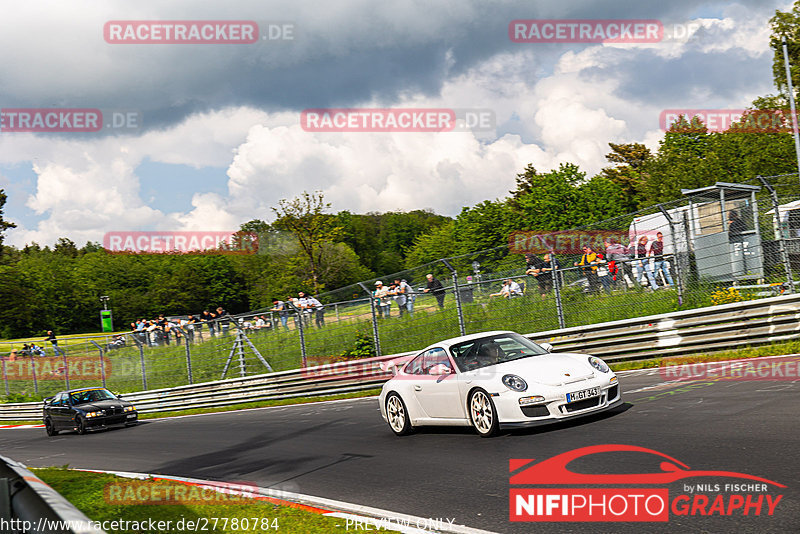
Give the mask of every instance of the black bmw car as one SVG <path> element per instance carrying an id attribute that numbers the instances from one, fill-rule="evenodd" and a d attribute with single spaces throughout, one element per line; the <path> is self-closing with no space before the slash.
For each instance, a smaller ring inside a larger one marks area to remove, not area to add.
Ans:
<path id="1" fill-rule="evenodd" d="M 128 401 L 122 399 L 104 388 L 83 388 L 60 392 L 53 397 L 49 397 L 44 400 L 43 419 L 48 436 L 53 436 L 62 430 L 74 430 L 81 434 L 85 434 L 87 430 L 119 425 L 131 426 L 138 422 L 138 413 L 133 405 Z"/>

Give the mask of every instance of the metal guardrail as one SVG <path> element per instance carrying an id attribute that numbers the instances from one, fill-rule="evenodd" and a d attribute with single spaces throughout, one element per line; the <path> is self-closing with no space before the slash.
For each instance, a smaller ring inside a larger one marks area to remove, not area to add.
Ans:
<path id="1" fill-rule="evenodd" d="M 44 533 L 61 534 L 105 534 L 104 530 L 98 529 L 92 521 L 52 488 L 37 477 L 23 465 L 7 457 L 0 456 L 0 532 L 12 534 Z"/>
<path id="2" fill-rule="evenodd" d="M 536 341 L 551 343 L 557 351 L 576 351 L 599 356 L 610 362 L 635 361 L 655 358 L 729 349 L 739 345 L 758 345 L 800 338 L 800 294 L 789 295 L 571 328 L 534 333 L 526 336 Z M 155 413 L 198 408 L 223 407 L 255 401 L 331 395 L 376 388 L 392 375 L 380 364 L 415 352 L 399 354 L 218 381 L 126 394 L 125 398 L 133 402 L 141 413 Z M 37 420 L 41 418 L 41 403 L 0 404 L 0 420 Z"/>

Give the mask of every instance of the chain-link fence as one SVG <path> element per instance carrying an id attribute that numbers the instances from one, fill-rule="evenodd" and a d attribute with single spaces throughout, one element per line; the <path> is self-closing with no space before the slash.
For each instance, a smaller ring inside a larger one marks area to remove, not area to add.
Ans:
<path id="1" fill-rule="evenodd" d="M 691 308 L 766 297 L 796 290 L 793 280 L 800 266 L 800 188 L 796 174 L 685 191 L 682 199 L 578 229 L 554 232 L 516 232 L 503 246 L 441 260 L 318 295 L 316 300 L 296 299 L 242 315 L 218 317 L 210 321 L 192 321 L 193 317 L 171 317 L 160 325 L 153 323 L 125 335 L 64 339 L 58 346 L 26 347 L 19 343 L 0 343 L 2 382 L 0 393 L 47 396 L 63 389 L 103 384 L 119 392 L 172 387 L 180 385 L 327 364 L 350 359 L 416 350 L 444 338 L 490 330 L 514 330 L 526 333 L 619 320 Z"/>

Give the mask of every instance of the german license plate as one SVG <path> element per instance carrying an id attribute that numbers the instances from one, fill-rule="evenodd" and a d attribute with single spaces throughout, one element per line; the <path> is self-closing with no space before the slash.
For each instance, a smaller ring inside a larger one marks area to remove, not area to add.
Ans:
<path id="1" fill-rule="evenodd" d="M 567 394 L 567 402 L 570 403 L 601 395 L 600 394 L 600 389 L 597 387 L 588 389 L 570 393 Z"/>

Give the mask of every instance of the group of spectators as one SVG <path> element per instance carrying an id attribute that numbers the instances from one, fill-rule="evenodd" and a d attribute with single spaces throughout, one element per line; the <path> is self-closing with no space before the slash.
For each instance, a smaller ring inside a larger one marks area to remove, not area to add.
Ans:
<path id="1" fill-rule="evenodd" d="M 35 356 L 40 357 L 47 356 L 46 351 L 43 347 L 32 342 L 23 344 L 22 350 L 12 349 L 6 360 L 13 361 L 19 358 Z M 64 351 L 58 347 L 58 341 L 53 331 L 47 331 L 47 337 L 42 341 L 46 342 L 50 342 L 56 356 L 64 355 Z"/>
<path id="2" fill-rule="evenodd" d="M 589 293 L 598 293 L 601 289 L 610 293 L 613 287 L 623 284 L 627 287 L 641 286 L 645 277 L 650 288 L 656 290 L 662 287 L 669 288 L 674 284 L 664 252 L 663 232 L 657 232 L 656 237 L 652 242 L 645 234 L 633 240 L 626 246 L 609 239 L 604 241 L 604 250 L 594 250 L 589 244 L 582 247 L 582 255 L 579 261 L 574 262 L 574 266 L 579 266 L 588 284 Z M 553 290 L 553 271 L 560 268 L 554 257 L 549 253 L 540 258 L 531 254 L 526 255 L 527 268 L 525 273 L 536 278 L 542 298 Z M 658 282 L 659 273 L 663 281 L 663 287 Z"/>
<path id="3" fill-rule="evenodd" d="M 206 309 L 198 315 L 189 314 L 186 319 L 169 318 L 162 314 L 156 319 L 147 320 L 141 319 L 131 324 L 132 333 L 144 344 L 153 345 L 170 344 L 173 337 L 176 342 L 180 342 L 184 334 L 189 341 L 203 340 L 203 330 L 207 325 L 210 336 L 214 337 L 218 334 L 227 335 L 230 327 L 230 315 L 221 307 L 217 307 L 213 312 Z"/>
<path id="4" fill-rule="evenodd" d="M 392 301 L 396 304 L 398 308 L 400 317 L 404 316 L 405 312 L 412 316 L 416 294 L 413 289 L 405 279 L 395 279 L 393 283 L 385 286 L 381 280 L 375 281 L 375 289 L 372 294 L 379 316 L 384 317 L 390 317 L 391 313 Z"/>
<path id="5" fill-rule="evenodd" d="M 311 318 L 314 317 L 314 324 L 321 329 L 325 324 L 325 320 L 324 316 L 325 310 L 324 305 L 316 298 L 301 291 L 297 297 L 289 297 L 285 301 L 275 297 L 272 299 L 273 303 L 273 307 L 270 311 L 277 312 L 283 328 L 288 331 L 288 320 L 291 309 L 298 311 L 295 317 L 295 323 L 302 322 L 302 327 L 307 327 L 311 325 Z"/>

